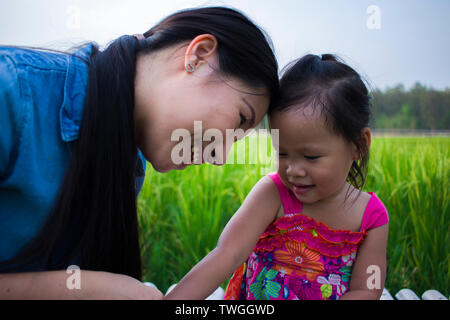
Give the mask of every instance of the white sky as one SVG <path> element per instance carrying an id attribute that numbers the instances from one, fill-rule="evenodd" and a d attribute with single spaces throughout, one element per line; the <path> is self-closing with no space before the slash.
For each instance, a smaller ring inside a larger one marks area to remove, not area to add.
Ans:
<path id="1" fill-rule="evenodd" d="M 123 34 L 142 33 L 166 16 L 180 9 L 206 5 L 225 5 L 241 10 L 269 34 L 273 42 L 280 67 L 307 53 L 336 53 L 365 76 L 374 87 L 384 88 L 402 83 L 408 88 L 417 81 L 437 89 L 450 88 L 450 47 L 449 43 L 450 19 L 450 0 L 277 0 L 225 0 L 219 1 L 171 0 L 0 0 L 0 44 L 39 46 L 64 49 L 80 42 L 91 40 L 103 45 Z M 378 6 L 380 14 L 378 21 L 373 11 L 366 13 L 370 5 Z M 366 25 L 375 26 L 379 22 L 380 29 L 371 29 Z"/>

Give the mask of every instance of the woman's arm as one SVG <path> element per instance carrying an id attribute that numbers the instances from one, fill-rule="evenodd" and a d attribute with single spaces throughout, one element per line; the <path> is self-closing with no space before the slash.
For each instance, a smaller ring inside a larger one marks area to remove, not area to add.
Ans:
<path id="1" fill-rule="evenodd" d="M 386 253 L 389 225 L 388 223 L 384 225 L 368 231 L 368 234 L 358 250 L 356 260 L 353 266 L 352 275 L 350 282 L 349 291 L 340 298 L 342 300 L 370 300 L 368 299 L 378 300 L 382 293 L 386 277 Z"/>
<path id="2" fill-rule="evenodd" d="M 134 278 L 123 275 L 105 272 L 80 270 L 80 289 L 69 289 L 66 284 L 71 274 L 67 274 L 65 270 L 60 271 L 36 272 L 8 274 L 0 274 L 0 300 L 7 299 L 162 299 L 162 294 L 157 289 L 147 286 Z"/>
<path id="3" fill-rule="evenodd" d="M 212 251 L 189 272 L 164 299 L 205 299 L 221 284 L 247 259 L 259 238 L 266 228 L 275 218 L 279 208 L 280 208 L 281 202 L 276 186 L 270 177 L 265 176 L 254 186 L 239 209 L 230 220 L 224 229 L 218 241 L 217 247 Z"/>

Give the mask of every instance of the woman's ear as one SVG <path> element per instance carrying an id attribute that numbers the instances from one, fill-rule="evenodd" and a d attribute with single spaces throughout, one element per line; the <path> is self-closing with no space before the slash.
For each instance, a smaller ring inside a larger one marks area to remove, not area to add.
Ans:
<path id="1" fill-rule="evenodd" d="M 218 43 L 216 37 L 210 34 L 203 34 L 196 37 L 191 41 L 186 50 L 185 55 L 185 66 L 189 66 L 189 72 L 192 72 L 199 68 L 202 64 L 207 63 L 208 60 L 212 59 L 216 52 Z M 185 69 L 188 70 L 188 68 Z"/>

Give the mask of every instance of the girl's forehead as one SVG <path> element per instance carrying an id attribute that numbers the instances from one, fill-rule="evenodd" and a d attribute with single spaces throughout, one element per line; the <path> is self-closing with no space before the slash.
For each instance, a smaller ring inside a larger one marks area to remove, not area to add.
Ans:
<path id="1" fill-rule="evenodd" d="M 340 138 L 329 129 L 322 114 L 318 111 L 311 112 L 311 110 L 298 110 L 292 111 L 280 112 L 277 114 L 273 114 L 270 119 L 271 129 L 278 129 L 279 131 L 280 146 L 305 147 L 322 147 L 332 143 L 336 143 L 336 139 Z"/>
<path id="2" fill-rule="evenodd" d="M 316 108 L 310 107 L 304 107 L 300 108 L 292 108 L 286 111 L 276 112 L 270 116 L 271 127 L 283 130 L 292 130 L 296 131 L 301 130 L 306 130 L 314 128 L 317 129 L 326 129 L 325 119 L 320 110 Z"/>

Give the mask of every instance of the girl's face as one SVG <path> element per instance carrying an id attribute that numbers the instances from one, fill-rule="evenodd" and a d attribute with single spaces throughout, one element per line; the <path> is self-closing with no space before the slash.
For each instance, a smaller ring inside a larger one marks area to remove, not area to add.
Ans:
<path id="1" fill-rule="evenodd" d="M 302 202 L 306 204 L 336 200 L 340 198 L 348 185 L 346 180 L 353 161 L 357 159 L 358 153 L 356 147 L 331 131 L 327 128 L 321 115 L 311 107 L 306 107 L 299 110 L 272 114 L 270 121 L 271 129 L 279 129 L 279 146 L 277 159 L 278 173 L 283 182 L 296 196 Z"/>

